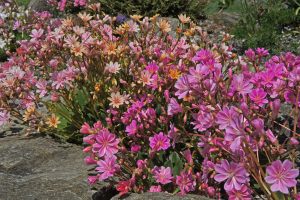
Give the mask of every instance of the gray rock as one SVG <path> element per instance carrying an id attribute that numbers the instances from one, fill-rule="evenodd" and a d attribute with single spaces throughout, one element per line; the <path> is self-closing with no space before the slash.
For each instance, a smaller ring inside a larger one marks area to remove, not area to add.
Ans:
<path id="1" fill-rule="evenodd" d="M 84 156 L 81 147 L 70 144 L 63 144 L 55 142 L 53 139 L 45 137 L 28 138 L 20 136 L 9 136 L 0 139 L 0 199 L 3 200 L 59 200 L 86 200 L 91 199 L 92 192 L 89 187 L 86 181 L 87 177 L 87 168 L 83 161 Z"/>
<path id="2" fill-rule="evenodd" d="M 186 195 L 184 196 L 174 195 L 167 193 L 145 193 L 141 194 L 131 194 L 127 197 L 121 199 L 128 200 L 210 200 L 209 198 L 197 195 Z M 110 200 L 118 200 L 119 198 L 117 195 Z"/>
<path id="3" fill-rule="evenodd" d="M 47 2 L 47 0 L 31 0 L 28 6 L 30 8 L 33 10 L 40 12 L 45 11 L 50 11 L 51 7 L 50 6 Z"/>

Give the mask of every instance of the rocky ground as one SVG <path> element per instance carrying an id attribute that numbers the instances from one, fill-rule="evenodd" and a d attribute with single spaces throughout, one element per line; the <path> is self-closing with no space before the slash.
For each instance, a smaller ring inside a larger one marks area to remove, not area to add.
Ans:
<path id="1" fill-rule="evenodd" d="M 0 200 L 49 200 L 84 200 L 91 199 L 93 191 L 91 191 L 86 181 L 87 173 L 88 168 L 84 165 L 83 160 L 84 156 L 80 147 L 75 145 L 59 143 L 48 137 L 40 136 L 31 137 L 19 135 L 14 135 L 0 138 Z"/>

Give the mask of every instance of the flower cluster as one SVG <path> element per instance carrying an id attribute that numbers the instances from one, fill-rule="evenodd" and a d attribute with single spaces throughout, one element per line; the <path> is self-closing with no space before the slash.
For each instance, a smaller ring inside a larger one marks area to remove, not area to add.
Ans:
<path id="1" fill-rule="evenodd" d="M 296 166 L 299 143 L 300 105 L 300 57 L 290 53 L 269 57 L 268 51 L 262 48 L 247 50 L 244 56 L 237 56 L 229 44 L 230 34 L 221 34 L 219 42 L 215 43 L 207 39 L 207 33 L 184 15 L 179 16 L 179 23 L 175 30 L 167 20 L 158 16 L 146 17 L 135 15 L 121 24 L 116 21 L 116 17 L 99 14 L 99 4 L 90 4 L 85 12 L 61 19 L 45 19 L 46 24 L 37 22 L 32 27 L 29 40 L 20 41 L 20 46 L 0 68 L 0 124 L 4 124 L 11 116 L 21 118 L 32 126 L 42 130 L 53 128 L 72 130 L 77 137 L 76 130 L 80 129 L 85 147 L 83 151 L 89 154 L 85 159 L 86 164 L 93 166 L 95 170 L 87 179 L 91 185 L 103 180 L 115 185 L 120 194 L 131 192 L 173 192 L 201 194 L 212 198 L 251 199 L 254 194 L 264 195 L 270 199 L 279 199 L 281 195 L 297 197 L 296 183 L 299 172 Z M 38 110 L 41 103 L 55 114 L 48 116 Z M 284 114 L 283 106 L 291 113 Z"/>
<path id="2" fill-rule="evenodd" d="M 58 9 L 60 11 L 64 11 L 68 8 L 80 8 L 84 7 L 89 4 L 88 3 L 89 0 L 70 0 L 72 1 L 68 0 L 48 0 L 49 5 L 51 5 Z"/>

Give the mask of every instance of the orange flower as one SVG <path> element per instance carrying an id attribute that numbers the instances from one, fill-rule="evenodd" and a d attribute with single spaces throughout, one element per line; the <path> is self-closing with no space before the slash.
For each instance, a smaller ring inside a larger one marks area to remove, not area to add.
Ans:
<path id="1" fill-rule="evenodd" d="M 117 44 L 113 42 L 111 42 L 107 44 L 106 47 L 106 53 L 109 55 L 117 54 L 116 53 Z"/>
<path id="2" fill-rule="evenodd" d="M 171 79 L 175 79 L 176 80 L 181 76 L 181 72 L 179 70 L 175 69 L 170 69 L 169 72 L 169 76 Z"/>
<path id="3" fill-rule="evenodd" d="M 46 122 L 47 125 L 49 125 L 49 127 L 57 128 L 58 126 L 58 124 L 62 123 L 59 121 L 59 117 L 58 117 L 54 114 L 52 114 L 51 117 L 48 118 Z"/>

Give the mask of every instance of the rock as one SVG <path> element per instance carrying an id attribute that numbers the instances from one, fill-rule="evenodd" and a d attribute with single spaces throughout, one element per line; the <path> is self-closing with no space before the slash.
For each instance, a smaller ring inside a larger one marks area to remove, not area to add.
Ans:
<path id="1" fill-rule="evenodd" d="M 147 192 L 149 193 L 137 194 L 131 194 L 127 197 L 121 199 L 126 200 L 210 200 L 209 198 L 198 195 L 188 195 L 182 196 L 174 195 L 167 193 L 153 193 Z M 120 196 L 116 196 L 111 199 L 112 200 L 118 200 Z"/>
<path id="2" fill-rule="evenodd" d="M 48 200 L 86 200 L 91 199 L 92 194 L 86 181 L 87 177 L 87 168 L 83 161 L 84 156 L 81 147 L 71 144 L 59 143 L 48 137 L 39 137 L 31 138 L 13 135 L 14 136 L 8 136 L 0 139 L 0 197 L 1 200 Z"/>
<path id="3" fill-rule="evenodd" d="M 51 9 L 50 5 L 49 4 L 48 2 L 47 4 L 47 0 L 31 0 L 28 6 L 30 8 L 35 11 L 41 12 L 44 11 L 50 11 Z"/>
<path id="4" fill-rule="evenodd" d="M 222 25 L 229 28 L 229 29 L 238 23 L 240 19 L 240 15 L 236 13 L 222 12 L 219 13 L 208 17 L 215 22 L 214 23 Z"/>

